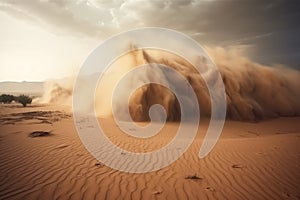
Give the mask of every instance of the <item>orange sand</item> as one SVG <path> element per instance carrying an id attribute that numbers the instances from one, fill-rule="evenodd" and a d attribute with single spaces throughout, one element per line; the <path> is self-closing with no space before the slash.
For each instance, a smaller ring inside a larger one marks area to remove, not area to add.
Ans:
<path id="1" fill-rule="evenodd" d="M 32 105 L 26 108 L 14 104 L 0 106 L 0 199 L 142 199 L 300 199 L 300 118 L 279 118 L 257 123 L 250 123 L 231 121 L 226 121 L 224 129 L 220 139 L 211 153 L 203 159 L 198 159 L 198 154 L 208 123 L 207 119 L 201 122 L 197 138 L 185 154 L 178 160 L 169 166 L 158 171 L 144 174 L 133 174 L 120 172 L 105 166 L 90 155 L 81 142 L 74 126 L 70 108 L 50 105 Z M 99 119 L 105 130 L 110 130 L 108 136 L 112 142 L 125 149 L 138 152 L 150 151 L 161 147 L 171 140 L 177 127 L 177 123 L 168 123 L 160 134 L 148 140 L 134 139 L 121 133 L 112 120 L 106 119 Z M 32 138 L 27 136 L 34 131 L 51 131 L 51 136 Z M 186 177 L 195 175 L 201 179 L 189 179 Z"/>

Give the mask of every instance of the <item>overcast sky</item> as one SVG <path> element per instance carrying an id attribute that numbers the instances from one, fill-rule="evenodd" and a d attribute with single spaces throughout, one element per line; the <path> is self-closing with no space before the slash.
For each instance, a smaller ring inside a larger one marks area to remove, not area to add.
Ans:
<path id="1" fill-rule="evenodd" d="M 78 68 L 91 51 L 104 40 L 114 34 L 133 28 L 151 26 L 155 26 L 174 29 L 185 33 L 197 40 L 200 44 L 212 47 L 232 47 L 243 49 L 245 53 L 255 61 L 265 64 L 272 64 L 277 63 L 291 66 L 300 69 L 300 3 L 296 0 L 184 0 L 154 0 L 150 1 L 142 0 L 80 0 L 76 1 L 66 0 L 0 0 L 0 81 L 8 80 L 15 81 L 36 81 L 67 76 L 75 72 L 74 69 Z"/>

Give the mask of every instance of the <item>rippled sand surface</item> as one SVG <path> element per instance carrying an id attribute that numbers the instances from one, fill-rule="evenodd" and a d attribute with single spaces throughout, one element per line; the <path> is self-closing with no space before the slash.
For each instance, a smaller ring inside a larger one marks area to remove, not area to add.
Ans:
<path id="1" fill-rule="evenodd" d="M 300 118 L 279 118 L 257 123 L 226 121 L 224 130 L 219 141 L 211 153 L 203 159 L 198 159 L 198 153 L 208 125 L 207 119 L 201 122 L 197 137 L 186 153 L 171 165 L 158 171 L 144 174 L 134 174 L 121 172 L 110 168 L 99 162 L 89 154 L 81 142 L 75 128 L 71 113 L 69 108 L 50 105 L 35 105 L 25 108 L 15 105 L 0 105 L 0 199 L 142 199 L 300 199 Z M 178 127 L 177 123 L 167 123 L 161 133 L 147 140 L 143 139 L 135 139 L 121 132 L 111 119 L 98 119 L 106 131 L 108 137 L 115 144 L 129 151 L 146 152 L 161 148 L 172 139 Z M 50 134 L 42 137 L 28 137 L 33 131 L 43 131 Z"/>

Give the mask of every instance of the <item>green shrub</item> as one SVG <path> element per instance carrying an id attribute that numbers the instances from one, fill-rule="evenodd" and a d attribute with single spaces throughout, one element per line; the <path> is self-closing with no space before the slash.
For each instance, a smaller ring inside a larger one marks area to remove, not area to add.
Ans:
<path id="1" fill-rule="evenodd" d="M 3 94 L 0 96 L 0 103 L 6 103 L 4 104 L 10 103 L 15 100 L 15 97 L 13 95 Z"/>
<path id="2" fill-rule="evenodd" d="M 27 104 L 31 104 L 32 100 L 32 98 L 28 96 L 25 95 L 21 95 L 16 98 L 17 102 L 21 103 L 25 108 L 27 105 Z"/>

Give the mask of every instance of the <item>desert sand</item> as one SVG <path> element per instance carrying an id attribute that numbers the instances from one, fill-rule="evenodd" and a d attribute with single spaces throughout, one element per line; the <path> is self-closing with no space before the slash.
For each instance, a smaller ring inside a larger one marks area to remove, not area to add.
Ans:
<path id="1" fill-rule="evenodd" d="M 226 121 L 225 126 L 220 139 L 211 153 L 203 159 L 199 159 L 198 153 L 208 125 L 208 120 L 202 120 L 196 139 L 188 150 L 179 159 L 169 166 L 158 171 L 142 174 L 134 174 L 121 172 L 110 168 L 97 161 L 85 148 L 80 140 L 75 128 L 70 107 L 45 104 L 34 104 L 24 108 L 16 104 L 0 105 L 0 199 L 142 199 L 300 199 L 300 117 L 271 119 L 257 123 Z M 133 151 L 142 152 L 150 151 L 161 147 L 171 140 L 178 125 L 177 123 L 167 123 L 161 133 L 146 141 L 132 138 L 122 133 L 111 119 L 99 119 L 100 123 L 108 130 L 111 141 L 122 148 Z M 41 137 L 30 137 L 31 132 L 44 131 L 51 134 Z"/>

